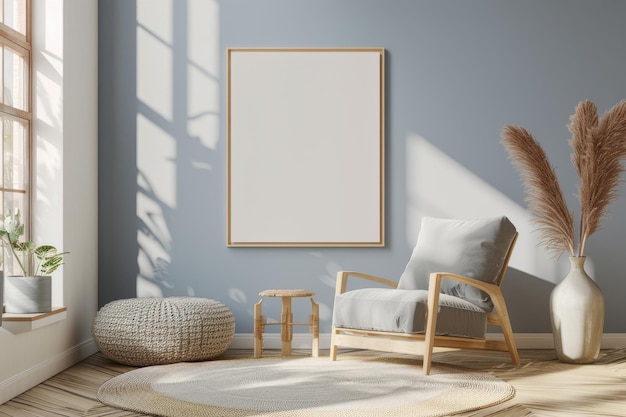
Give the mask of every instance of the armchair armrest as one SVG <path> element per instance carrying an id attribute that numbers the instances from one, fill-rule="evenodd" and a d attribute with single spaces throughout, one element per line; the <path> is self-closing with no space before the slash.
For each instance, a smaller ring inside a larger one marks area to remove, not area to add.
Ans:
<path id="1" fill-rule="evenodd" d="M 499 286 L 475 279 L 456 274 L 443 272 L 430 273 L 429 288 L 436 288 L 440 291 L 441 282 L 444 277 L 458 282 L 464 283 L 484 291 L 491 297 L 502 296 L 501 290 Z"/>
<path id="2" fill-rule="evenodd" d="M 360 272 L 352 271 L 337 271 L 336 290 L 335 295 L 337 296 L 345 292 L 347 287 L 348 277 L 351 276 L 363 279 L 374 282 L 394 288 L 397 288 L 397 282 L 384 278 L 373 275 Z"/>
<path id="3" fill-rule="evenodd" d="M 426 343 L 427 347 L 433 345 L 437 320 L 438 310 L 438 302 L 442 278 L 446 278 L 470 285 L 484 291 L 490 296 L 494 306 L 495 312 L 488 313 L 488 324 L 498 326 L 502 329 L 509 351 L 512 352 L 513 362 L 519 365 L 519 358 L 513 337 L 513 333 L 509 318 L 507 307 L 501 289 L 498 285 L 488 283 L 452 273 L 438 272 L 430 274 L 428 300 L 428 311 L 426 333 Z"/>
<path id="4" fill-rule="evenodd" d="M 498 285 L 492 284 L 457 274 L 441 272 L 430 273 L 429 288 L 429 295 L 430 297 L 431 290 L 437 294 L 436 303 L 438 303 L 438 295 L 440 291 L 441 283 L 442 279 L 445 278 L 470 285 L 487 293 L 493 302 L 496 313 L 488 313 L 490 324 L 497 325 L 501 323 L 503 318 L 502 314 L 506 315 L 508 322 L 508 313 L 503 295 L 501 289 Z"/>

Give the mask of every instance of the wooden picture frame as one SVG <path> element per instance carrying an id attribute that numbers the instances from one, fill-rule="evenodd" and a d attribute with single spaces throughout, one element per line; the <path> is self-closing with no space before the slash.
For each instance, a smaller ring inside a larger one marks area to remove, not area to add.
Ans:
<path id="1" fill-rule="evenodd" d="M 227 128 L 228 132 L 228 197 L 227 246 L 384 246 L 384 48 L 228 48 Z"/>

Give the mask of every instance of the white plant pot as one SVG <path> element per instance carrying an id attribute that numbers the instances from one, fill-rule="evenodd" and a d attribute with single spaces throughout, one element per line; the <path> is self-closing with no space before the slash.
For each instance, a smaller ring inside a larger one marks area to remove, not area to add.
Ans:
<path id="1" fill-rule="evenodd" d="M 51 276 L 7 276 L 5 280 L 5 313 L 38 313 L 49 312 L 52 310 L 51 299 Z"/>
<path id="2" fill-rule="evenodd" d="M 550 314 L 556 353 L 559 360 L 570 363 L 591 363 L 598 357 L 602 338 L 605 309 L 605 305 L 603 293 L 597 285 L 587 274 L 584 269 L 585 257 L 570 257 L 570 270 L 563 280 L 553 289 L 550 299 Z"/>

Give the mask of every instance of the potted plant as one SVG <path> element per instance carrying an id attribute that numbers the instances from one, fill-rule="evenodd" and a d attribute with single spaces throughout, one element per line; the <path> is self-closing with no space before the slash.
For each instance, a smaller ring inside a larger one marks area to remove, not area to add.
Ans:
<path id="1" fill-rule="evenodd" d="M 5 277 L 4 295 L 5 299 L 5 313 L 38 313 L 51 311 L 51 274 L 64 263 L 64 256 L 67 252 L 59 253 L 55 247 L 50 245 L 37 246 L 33 241 L 19 241 L 20 237 L 24 234 L 24 225 L 21 221 L 20 210 L 16 209 L 13 214 L 9 213 L 0 224 L 0 238 L 3 245 L 9 248 L 10 252 L 17 263 L 22 273 L 21 275 L 9 275 Z"/>
<path id="2" fill-rule="evenodd" d="M 601 220 L 608 214 L 608 207 L 617 197 L 616 189 L 624 171 L 623 160 L 626 155 L 626 102 L 620 102 L 599 118 L 596 107 L 591 101 L 585 101 L 578 104 L 568 127 L 572 135 L 569 144 L 573 150 L 571 160 L 580 178 L 578 197 L 580 205 L 580 215 L 577 240 L 573 212 L 569 210 L 554 170 L 548 160 L 542 147 L 529 132 L 519 126 L 506 126 L 502 134 L 502 141 L 513 163 L 519 170 L 524 181 L 529 209 L 535 217 L 544 247 L 558 254 L 566 252 L 570 255 L 570 271 L 552 291 L 550 299 L 550 314 L 556 352 L 559 359 L 565 362 L 580 363 L 593 362 L 598 356 L 603 332 L 604 314 L 604 297 L 598 286 L 585 272 L 584 267 L 586 243 L 590 235 L 599 229 Z"/>

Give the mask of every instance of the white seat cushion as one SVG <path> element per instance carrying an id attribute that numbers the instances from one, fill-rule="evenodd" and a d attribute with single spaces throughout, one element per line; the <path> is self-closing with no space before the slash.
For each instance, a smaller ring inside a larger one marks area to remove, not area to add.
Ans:
<path id="1" fill-rule="evenodd" d="M 428 292 L 424 290 L 412 290 L 377 288 L 367 288 L 347 292 L 335 297 L 333 323 L 334 327 L 403 333 L 424 333 L 427 313 L 427 304 Z M 485 335 L 487 319 L 486 314 L 482 309 L 471 303 L 450 295 L 440 294 L 436 335 L 441 335 L 476 338 L 482 339 Z"/>

